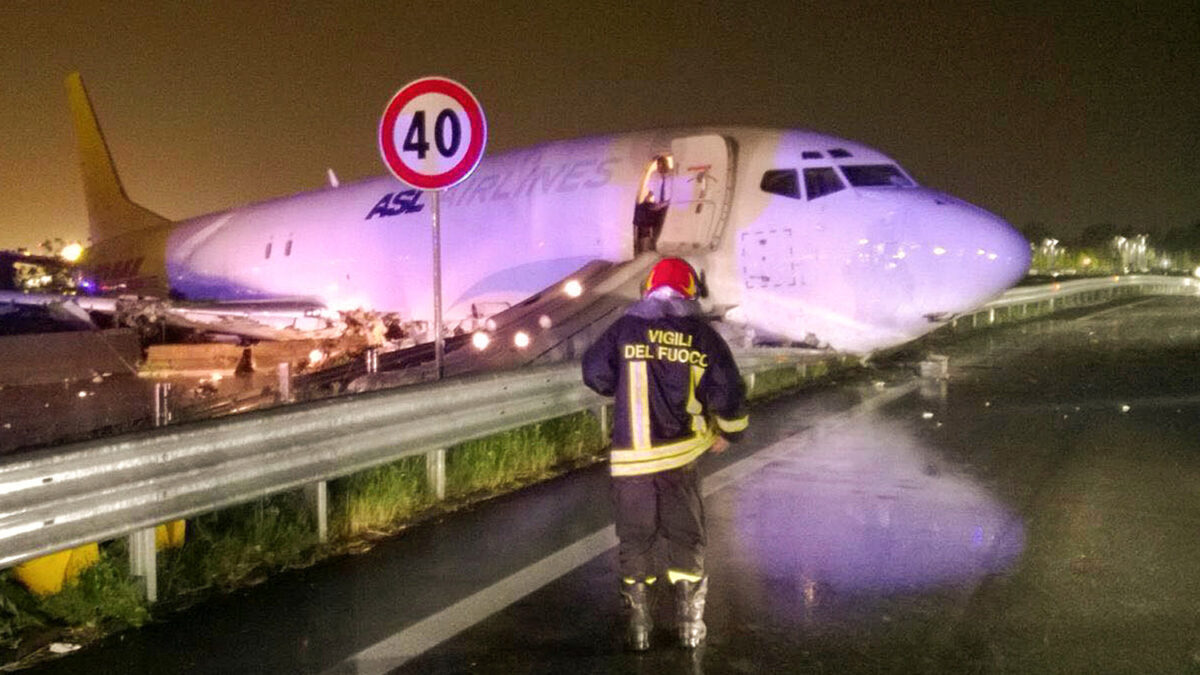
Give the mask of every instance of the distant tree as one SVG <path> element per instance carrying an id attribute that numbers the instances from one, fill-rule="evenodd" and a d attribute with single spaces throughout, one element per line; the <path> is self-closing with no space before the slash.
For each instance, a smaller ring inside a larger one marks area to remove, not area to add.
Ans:
<path id="1" fill-rule="evenodd" d="M 55 238 L 53 239 L 46 239 L 40 244 L 40 248 L 49 256 L 58 256 L 67 243 L 61 238 Z"/>

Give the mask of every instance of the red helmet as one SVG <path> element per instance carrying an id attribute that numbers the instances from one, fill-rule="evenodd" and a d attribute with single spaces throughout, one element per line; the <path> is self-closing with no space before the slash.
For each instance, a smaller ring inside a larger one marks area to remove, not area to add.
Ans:
<path id="1" fill-rule="evenodd" d="M 691 299 L 697 296 L 699 288 L 697 275 L 691 265 L 682 259 L 672 257 L 663 259 L 656 264 L 649 274 L 644 287 L 644 293 L 649 293 L 660 287 L 667 286 L 675 290 L 685 297 Z"/>

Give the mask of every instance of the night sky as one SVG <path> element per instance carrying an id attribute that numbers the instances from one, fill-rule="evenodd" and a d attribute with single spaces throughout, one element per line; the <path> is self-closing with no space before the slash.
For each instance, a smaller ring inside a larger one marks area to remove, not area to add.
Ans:
<path id="1" fill-rule="evenodd" d="M 735 124 L 809 128 L 865 142 L 889 153 L 921 181 L 992 210 L 1017 225 L 1039 220 L 1065 236 L 1102 221 L 1152 232 L 1200 221 L 1200 2 L 996 3 L 882 3 L 810 2 L 708 3 L 458 2 L 312 3 L 1 2 L 0 9 L 0 248 L 35 245 L 46 237 L 86 238 L 86 216 L 62 78 L 72 70 L 82 71 L 128 192 L 135 201 L 174 219 L 322 186 L 328 166 L 345 182 L 384 173 L 374 142 L 380 112 L 394 90 L 418 76 L 440 73 L 472 88 L 489 115 L 489 152 L 593 133 L 700 124 Z"/>

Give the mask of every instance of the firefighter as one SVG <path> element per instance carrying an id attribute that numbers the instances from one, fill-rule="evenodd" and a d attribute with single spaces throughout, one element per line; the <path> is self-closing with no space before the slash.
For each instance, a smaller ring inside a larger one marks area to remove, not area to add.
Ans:
<path id="1" fill-rule="evenodd" d="M 707 636 L 703 616 L 708 581 L 704 568 L 705 521 L 696 460 L 708 450 L 719 454 L 747 426 L 743 384 L 727 344 L 703 319 L 697 299 L 699 281 L 693 268 L 681 258 L 665 258 L 657 263 L 646 280 L 642 298 L 600 336 L 583 357 L 583 378 L 586 385 L 600 394 L 614 397 L 611 461 L 612 495 L 619 546 L 620 588 L 628 614 L 626 645 L 635 652 L 649 649 L 652 629 L 650 589 L 659 576 L 651 559 L 656 540 L 665 542 L 668 581 L 675 589 L 677 634 L 684 647 L 697 648 Z"/>

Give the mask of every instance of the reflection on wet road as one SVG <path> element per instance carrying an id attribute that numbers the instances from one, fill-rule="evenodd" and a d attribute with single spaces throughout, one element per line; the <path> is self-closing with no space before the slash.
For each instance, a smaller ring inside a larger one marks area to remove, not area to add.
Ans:
<path id="1" fill-rule="evenodd" d="M 378 648 L 434 613 L 455 610 L 599 531 L 607 524 L 606 477 L 591 469 L 416 529 L 361 556 L 295 573 L 52 666 L 51 671 L 253 672 L 622 672 L 671 673 L 846 672 L 1164 673 L 1200 671 L 1200 342 L 1200 300 L 1172 296 L 1127 304 L 1118 311 L 1078 312 L 930 346 L 951 358 L 947 386 L 922 387 L 903 365 L 871 371 L 854 382 L 757 407 L 746 441 L 724 456 L 705 458 L 710 532 L 709 643 L 695 654 L 673 647 L 669 597 L 659 597 L 654 649 L 639 657 L 621 652 L 612 551 L 549 572 L 514 602 L 473 609 L 483 620 L 463 619 L 455 629 L 422 639 L 437 646 L 405 662 Z"/>
<path id="2" fill-rule="evenodd" d="M 916 591 L 948 583 L 975 583 L 988 574 L 1003 572 L 1018 558 L 1023 546 L 1023 527 L 1018 517 L 968 477 L 951 472 L 900 423 L 865 414 L 852 425 L 813 429 L 806 444 L 771 464 L 720 501 L 731 506 L 728 520 L 717 521 L 732 537 L 731 553 L 741 558 L 755 577 L 790 581 L 802 587 L 805 603 L 815 604 L 818 587 L 838 592 Z M 769 594 L 763 599 L 770 603 L 779 599 Z"/>

